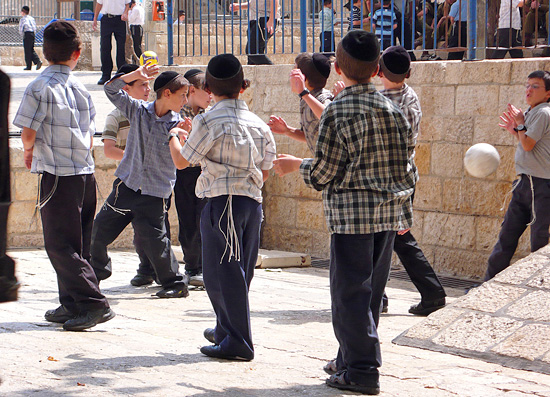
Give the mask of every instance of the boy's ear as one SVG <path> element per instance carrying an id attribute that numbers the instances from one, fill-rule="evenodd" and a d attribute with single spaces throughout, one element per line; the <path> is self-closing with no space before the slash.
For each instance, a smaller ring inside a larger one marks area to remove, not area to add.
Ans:
<path id="1" fill-rule="evenodd" d="M 341 70 L 337 62 L 338 61 L 334 61 L 334 67 L 337 74 L 340 75 L 342 74 Z"/>
<path id="2" fill-rule="evenodd" d="M 371 76 L 371 78 L 377 76 L 379 72 L 380 68 L 379 64 L 376 69 Z"/>
<path id="3" fill-rule="evenodd" d="M 187 94 L 188 96 L 196 92 L 196 87 L 192 85 L 190 85 L 188 89 L 188 94 Z"/>
<path id="4" fill-rule="evenodd" d="M 81 50 L 79 49 L 80 50 L 76 50 L 72 53 L 71 58 L 71 60 L 77 61 L 79 58 L 81 54 Z"/>

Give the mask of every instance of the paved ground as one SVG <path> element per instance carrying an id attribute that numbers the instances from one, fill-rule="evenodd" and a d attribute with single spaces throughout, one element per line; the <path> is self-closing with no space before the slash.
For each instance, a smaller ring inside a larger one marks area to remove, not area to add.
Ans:
<path id="1" fill-rule="evenodd" d="M 202 337 L 203 329 L 213 325 L 214 316 L 205 291 L 192 291 L 187 299 L 163 300 L 150 296 L 160 287 L 133 288 L 128 284 L 137 265 L 137 256 L 129 251 L 112 253 L 115 274 L 101 284 L 118 316 L 113 320 L 82 333 L 64 332 L 60 326 L 46 322 L 43 318 L 44 311 L 58 306 L 54 273 L 43 250 L 22 250 L 11 252 L 18 262 L 18 275 L 22 284 L 19 301 L 0 306 L 0 395 L 5 396 L 102 396 L 113 395 L 296 396 L 329 396 L 341 394 L 324 385 L 323 364 L 334 356 L 337 347 L 331 324 L 327 270 L 314 268 L 288 269 L 280 271 L 257 270 L 251 293 L 252 325 L 257 357 L 253 362 L 223 362 L 204 357 L 198 349 L 207 342 Z M 402 281 L 391 281 L 388 290 L 390 298 L 390 313 L 382 316 L 380 330 L 384 363 L 381 373 L 382 396 L 550 396 L 550 376 L 510 369 L 476 360 L 392 344 L 391 340 L 423 319 L 408 314 L 406 309 L 418 299 L 410 284 Z M 460 295 L 462 291 L 448 290 L 451 295 Z"/>

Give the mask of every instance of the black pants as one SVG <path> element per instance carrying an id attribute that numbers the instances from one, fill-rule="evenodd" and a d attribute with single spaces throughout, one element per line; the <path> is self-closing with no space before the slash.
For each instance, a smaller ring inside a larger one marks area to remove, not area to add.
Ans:
<path id="1" fill-rule="evenodd" d="M 467 22 L 455 22 L 449 40 L 449 48 L 463 47 L 467 47 Z M 448 60 L 462 60 L 464 55 L 465 51 L 459 51 L 455 52 L 448 52 Z"/>
<path id="2" fill-rule="evenodd" d="M 532 219 L 533 211 L 533 196 L 531 190 L 531 183 L 527 175 L 522 174 L 513 192 L 511 201 L 506 212 L 501 228 L 497 242 L 488 260 L 488 267 L 485 276 L 485 282 L 500 272 L 508 267 L 517 247 L 519 239 Z M 531 253 L 549 244 L 550 210 L 550 179 L 532 177 L 534 193 L 534 211 L 537 219 L 531 226 L 530 242 L 531 246 Z"/>
<path id="3" fill-rule="evenodd" d="M 347 369 L 350 381 L 362 384 L 372 384 L 379 380 L 378 368 L 382 365 L 380 346 L 377 330 L 383 293 L 389 275 L 395 231 L 389 231 L 371 234 L 332 234 L 331 239 L 330 272 L 330 286 L 332 305 L 332 319 L 335 335 L 339 343 L 339 349 L 336 363 L 339 370 Z"/>
<path id="4" fill-rule="evenodd" d="M 43 173 L 40 185 L 40 198 L 41 202 L 53 192 L 54 193 L 41 210 L 41 215 L 46 252 L 57 274 L 60 303 L 74 313 L 84 312 L 109 307 L 106 299 L 99 290 L 99 284 L 90 262 L 90 242 L 96 206 L 96 182 L 93 174 L 83 175 L 58 177 L 48 173 Z"/>
<path id="5" fill-rule="evenodd" d="M 15 301 L 17 298 L 18 283 L 15 274 L 15 263 L 13 259 L 6 254 L 7 230 L 7 224 L 9 203 L 2 202 L 0 205 L 0 302 Z"/>
<path id="6" fill-rule="evenodd" d="M 251 359 L 255 356 L 251 333 L 248 294 L 257 258 L 259 247 L 260 229 L 262 217 L 262 207 L 260 203 L 250 198 L 242 196 L 231 196 L 232 204 L 232 214 L 238 242 L 234 248 L 240 253 L 239 261 L 234 257 L 230 257 L 230 249 L 227 245 L 224 233 L 227 234 L 228 216 L 228 195 L 208 199 L 201 215 L 201 232 L 203 252 L 203 276 L 206 289 L 216 315 L 215 339 L 224 353 Z"/>
<path id="7" fill-rule="evenodd" d="M 332 31 L 322 31 L 319 36 L 320 40 L 320 52 L 329 53 L 334 53 L 335 51 L 334 40 Z"/>
<path id="8" fill-rule="evenodd" d="M 202 272 L 202 264 L 200 226 L 200 222 L 201 212 L 207 200 L 198 198 L 195 193 L 196 182 L 201 172 L 201 167 L 189 167 L 182 170 L 178 170 L 174 188 L 175 200 L 179 224 L 179 241 L 181 245 L 184 256 L 185 266 L 185 270 L 191 272 Z"/>
<path id="9" fill-rule="evenodd" d="M 511 58 L 523 58 L 523 51 L 520 49 L 512 49 L 509 47 L 518 47 L 522 45 L 519 38 L 520 32 L 521 31 L 509 28 L 502 29 L 497 29 L 497 39 L 498 47 L 502 47 L 506 49 L 495 49 L 490 57 L 492 59 L 503 59 L 509 50 Z M 511 36 L 511 42 L 510 39 L 510 34 Z"/>
<path id="10" fill-rule="evenodd" d="M 413 51 L 414 47 L 414 39 L 412 33 L 412 28 L 410 24 L 407 20 L 404 21 L 403 26 L 404 29 L 402 31 L 402 24 L 401 19 L 397 19 L 397 27 L 393 30 L 394 34 L 394 39 L 398 39 L 401 44 L 409 53 L 410 57 L 412 61 L 416 61 L 416 57 Z"/>
<path id="11" fill-rule="evenodd" d="M 268 34 L 266 27 L 267 18 L 261 17 L 257 20 L 250 20 L 249 22 L 247 36 L 248 34 L 248 42 L 246 48 L 246 52 L 248 55 L 248 65 L 271 65 L 274 63 L 265 55 L 267 42 L 274 34 Z M 276 27 L 276 22 L 274 27 Z"/>
<path id="12" fill-rule="evenodd" d="M 100 21 L 100 41 L 101 69 L 103 78 L 110 78 L 113 67 L 113 62 L 111 56 L 112 45 L 111 40 L 112 35 L 114 35 L 116 41 L 117 51 L 116 60 L 117 68 L 119 68 L 126 63 L 125 54 L 126 30 L 126 23 L 122 21 L 120 16 L 112 17 L 107 17 L 105 14 Z"/>
<path id="13" fill-rule="evenodd" d="M 34 49 L 35 37 L 35 32 L 25 32 L 24 35 L 23 42 L 25 58 L 26 67 L 30 69 L 33 63 L 36 65 L 40 62 L 39 56 L 37 54 Z"/>
<path id="14" fill-rule="evenodd" d="M 98 213 L 94 222 L 92 234 L 92 266 L 99 280 L 104 280 L 112 274 L 112 264 L 107 252 L 107 246 L 116 239 L 129 223 L 133 225 L 135 233 L 134 237 L 137 246 L 142 247 L 144 255 L 148 258 L 154 269 L 158 280 L 164 288 L 172 287 L 185 282 L 183 277 L 179 272 L 179 266 L 176 258 L 171 248 L 170 240 L 167 234 L 165 220 L 165 200 L 162 198 L 144 195 L 129 188 L 117 178 L 113 185 L 113 190 L 107 199 L 103 209 Z"/>
<path id="15" fill-rule="evenodd" d="M 130 31 L 132 36 L 134 52 L 139 61 L 140 56 L 142 55 L 142 51 L 141 47 L 143 35 L 143 27 L 140 25 L 130 25 Z"/>

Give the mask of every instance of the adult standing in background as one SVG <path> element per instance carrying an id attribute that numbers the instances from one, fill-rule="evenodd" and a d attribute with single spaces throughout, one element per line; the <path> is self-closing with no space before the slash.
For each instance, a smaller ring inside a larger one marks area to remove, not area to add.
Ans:
<path id="1" fill-rule="evenodd" d="M 98 85 L 102 85 L 110 79 L 113 66 L 113 62 L 111 56 L 111 51 L 112 47 L 111 40 L 113 33 L 117 44 L 117 56 L 116 54 L 117 69 L 126 63 L 125 54 L 126 28 L 126 22 L 128 19 L 128 15 L 130 0 L 97 0 L 95 10 L 93 22 L 93 31 L 97 30 L 97 26 L 98 16 L 101 10 L 102 16 L 100 30 L 100 49 L 102 78 L 98 81 Z"/>
<path id="2" fill-rule="evenodd" d="M 274 63 L 266 56 L 266 51 L 267 41 L 273 36 L 277 23 L 277 19 L 279 12 L 279 0 L 252 0 L 242 3 L 231 3 L 229 11 L 234 12 L 241 10 L 248 10 L 248 15 L 249 19 L 247 37 L 248 35 L 248 42 L 246 46 L 246 52 L 248 56 L 248 65 L 271 65 Z"/>
<path id="3" fill-rule="evenodd" d="M 133 42 L 133 47 L 135 55 L 139 62 L 139 59 L 142 53 L 141 45 L 143 36 L 143 26 L 145 22 L 145 13 L 143 8 L 140 3 L 136 3 L 136 0 L 130 0 L 128 19 L 131 34 Z"/>
<path id="4" fill-rule="evenodd" d="M 33 17 L 29 15 L 30 10 L 29 6 L 24 5 L 21 10 L 21 15 L 22 17 L 19 24 L 19 32 L 23 38 L 23 42 L 26 66 L 25 70 L 31 70 L 32 64 L 36 64 L 36 70 L 40 69 L 42 65 L 40 59 L 34 49 L 35 33 L 37 29 L 35 21 Z"/>

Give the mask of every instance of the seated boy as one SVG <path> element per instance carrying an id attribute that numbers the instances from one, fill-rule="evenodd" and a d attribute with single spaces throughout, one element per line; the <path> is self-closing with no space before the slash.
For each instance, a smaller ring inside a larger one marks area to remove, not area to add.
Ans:
<path id="1" fill-rule="evenodd" d="M 122 160 L 130 126 L 128 119 L 122 113 L 119 109 L 115 108 L 112 112 L 107 115 L 102 136 L 102 140 L 104 144 L 104 153 L 107 158 L 113 159 L 118 161 Z M 140 261 L 136 276 L 129 282 L 133 285 L 138 286 L 151 284 L 154 280 L 155 276 L 154 270 L 149 260 L 140 246 L 138 241 L 134 240 L 134 245 Z M 130 97 L 144 101 L 148 101 L 150 90 L 149 81 L 145 80 L 137 80 L 129 83 L 123 88 Z M 139 66 L 131 64 L 125 64 L 118 70 L 117 74 L 126 74 L 135 71 Z M 101 211 L 106 211 L 109 206 L 103 206 Z M 167 229 L 169 230 L 168 224 Z"/>
<path id="2" fill-rule="evenodd" d="M 208 64 L 206 75 L 206 87 L 212 94 L 215 104 L 208 112 L 195 116 L 189 136 L 183 147 L 178 139 L 170 139 L 170 149 L 174 163 L 180 170 L 191 164 L 201 163 L 202 172 L 197 182 L 196 193 L 198 197 L 207 197 L 207 202 L 201 214 L 201 229 L 204 283 L 217 317 L 216 327 L 206 329 L 203 336 L 214 345 L 201 347 L 201 352 L 207 356 L 224 359 L 249 361 L 255 357 L 251 333 L 248 294 L 257 258 L 262 217 L 262 197 L 261 188 L 276 155 L 275 142 L 268 126 L 258 117 L 249 111 L 245 102 L 238 99 L 246 84 L 242 67 L 237 58 L 231 54 L 221 54 L 212 58 Z M 174 135 L 176 137 L 184 131 L 175 128 Z"/>
<path id="3" fill-rule="evenodd" d="M 42 221 L 45 248 L 57 275 L 60 306 L 54 310 L 48 310 L 45 315 L 46 321 L 62 323 L 65 330 L 80 331 L 112 319 L 115 315 L 104 296 L 100 293 L 98 281 L 90 264 L 90 239 L 96 206 L 96 184 L 94 176 L 94 164 L 91 152 L 93 141 L 95 109 L 89 92 L 71 73 L 78 61 L 81 51 L 81 40 L 77 29 L 67 21 L 54 21 L 44 30 L 43 52 L 50 65 L 41 75 L 28 85 L 13 123 L 22 128 L 21 138 L 23 142 L 25 166 L 33 172 L 41 174 L 39 207 Z"/>
<path id="4" fill-rule="evenodd" d="M 409 144 L 411 162 L 417 175 L 414 163 L 414 148 L 419 131 L 422 114 L 419 100 L 413 89 L 405 83 L 405 79 L 410 77 L 411 58 L 405 48 L 401 46 L 393 46 L 386 49 L 381 56 L 379 75 L 385 88 L 381 93 L 392 101 L 402 112 L 411 126 L 413 133 L 413 142 Z M 413 283 L 421 294 L 421 302 L 410 307 L 409 313 L 417 315 L 427 315 L 445 306 L 445 300 L 446 294 L 437 276 L 411 232 L 407 229 L 398 232 L 395 238 L 394 249 Z"/>
<path id="5" fill-rule="evenodd" d="M 130 222 L 134 225 L 136 243 L 141 247 L 153 266 L 159 282 L 164 288 L 155 295 L 161 298 L 179 298 L 188 296 L 187 280 L 179 271 L 179 265 L 171 247 L 165 224 L 166 206 L 175 182 L 175 167 L 171 160 L 168 145 L 169 131 L 182 120 L 178 113 L 186 102 L 188 82 L 182 75 L 172 71 L 162 72 L 154 82 L 154 89 L 158 97 L 153 103 L 131 98 L 122 88 L 132 81 L 150 81 L 158 71 L 158 66 L 147 64 L 132 72 L 124 75 L 117 75 L 104 86 L 104 90 L 111 101 L 125 116 L 131 123 L 123 159 L 115 172 L 116 179 L 113 184 L 113 190 L 105 204 L 106 209 L 96 216 L 92 233 L 92 265 L 99 280 L 104 280 L 112 274 L 110 259 L 107 252 L 107 246 L 113 242 Z"/>
<path id="6" fill-rule="evenodd" d="M 306 142 L 312 154 L 314 153 L 316 143 L 318 134 L 319 118 L 326 105 L 331 101 L 332 97 L 331 93 L 324 88 L 330 74 L 331 66 L 330 62 L 326 56 L 316 53 L 302 53 L 297 56 L 295 60 L 296 67 L 303 74 L 304 80 L 298 93 L 300 99 L 300 111 L 301 125 L 300 129 L 289 127 L 283 118 L 276 116 L 271 116 L 268 123 L 273 133 L 286 135 L 293 139 L 302 142 Z M 291 76 L 291 87 L 293 89 L 301 83 L 294 80 L 298 77 Z M 292 73 L 296 74 L 294 70 Z"/>
<path id="7" fill-rule="evenodd" d="M 335 69 L 341 76 L 346 86 L 325 109 L 321 118 L 314 159 L 302 159 L 282 154 L 275 162 L 275 170 L 281 175 L 299 170 L 307 185 L 322 191 L 326 220 L 331 235 L 330 284 L 334 333 L 340 345 L 335 365 L 337 370 L 325 382 L 332 387 L 369 394 L 378 394 L 380 390 L 378 369 L 381 365 L 380 345 L 377 330 L 382 297 L 389 273 L 395 231 L 411 228 L 412 220 L 411 195 L 414 189 L 415 177 L 408 151 L 412 135 L 411 128 L 401 112 L 389 100 L 377 92 L 371 80 L 377 74 L 380 51 L 379 42 L 375 34 L 353 29 L 337 45 Z"/>

